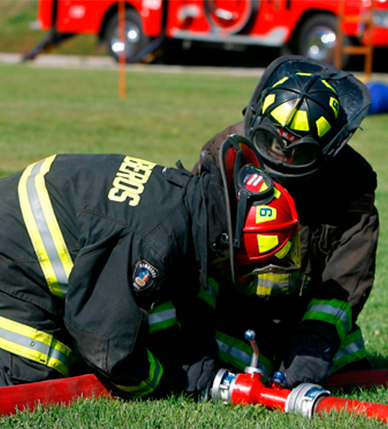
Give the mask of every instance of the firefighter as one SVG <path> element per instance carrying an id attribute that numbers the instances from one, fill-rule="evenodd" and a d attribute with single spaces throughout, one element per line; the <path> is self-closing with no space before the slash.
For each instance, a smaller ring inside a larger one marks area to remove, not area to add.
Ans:
<path id="1" fill-rule="evenodd" d="M 366 160 L 347 144 L 367 113 L 370 103 L 370 96 L 365 86 L 352 75 L 329 65 L 297 56 L 285 56 L 276 60 L 268 66 L 258 84 L 244 113 L 244 121 L 230 126 L 210 140 L 202 149 L 199 161 L 192 171 L 197 174 L 205 160 L 211 159 L 220 165 L 228 163 L 220 149 L 221 144 L 228 135 L 241 134 L 252 141 L 262 157 L 265 172 L 288 189 L 294 199 L 300 222 L 301 266 L 293 271 L 262 273 L 241 279 L 238 290 L 216 270 L 210 271 L 211 282 L 223 285 L 217 303 L 217 340 L 222 361 L 238 371 L 243 370 L 250 360 L 250 346 L 242 341 L 245 329 L 256 329 L 261 361 L 268 375 L 279 369 L 286 375 L 286 387 L 292 388 L 303 382 L 321 383 L 336 371 L 370 368 L 361 332 L 357 324 L 357 319 L 370 293 L 374 279 L 376 251 L 379 228 L 378 214 L 374 204 L 376 175 Z M 231 303 L 233 303 L 233 318 L 231 318 Z"/>
<path id="2" fill-rule="evenodd" d="M 195 394 L 203 390 L 211 383 L 218 353 L 216 340 L 212 289 L 206 284 L 208 266 L 234 266 L 228 254 L 225 194 L 220 170 L 212 161 L 204 162 L 200 177 L 195 176 L 180 165 L 178 169 L 168 168 L 130 156 L 116 155 L 55 155 L 35 163 L 18 173 L 0 180 L 1 209 L 0 280 L 0 386 L 41 381 L 85 372 L 82 362 L 118 387 L 123 394 L 130 397 L 159 396 L 177 390 Z M 258 166 L 258 157 L 247 140 L 244 150 Z"/>

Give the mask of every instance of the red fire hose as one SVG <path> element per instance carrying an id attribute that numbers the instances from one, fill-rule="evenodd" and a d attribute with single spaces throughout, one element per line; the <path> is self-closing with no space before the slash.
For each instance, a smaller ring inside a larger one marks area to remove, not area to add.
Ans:
<path id="1" fill-rule="evenodd" d="M 376 418 L 388 422 L 388 405 L 379 404 L 361 401 L 332 397 L 329 391 L 319 385 L 308 383 L 303 383 L 291 390 L 283 387 L 285 376 L 279 372 L 275 374 L 267 387 L 262 381 L 262 376 L 267 375 L 259 362 L 259 354 L 253 330 L 247 330 L 244 337 L 251 343 L 253 353 L 250 366 L 245 368 L 245 373 L 235 375 L 226 369 L 219 369 L 210 392 L 212 399 L 221 400 L 226 404 L 260 404 L 269 409 L 280 409 L 288 413 L 293 412 L 311 418 L 314 414 L 321 414 L 326 411 L 337 410 L 342 410 L 359 415 Z M 337 375 L 337 381 L 358 381 L 353 372 L 353 377 L 345 374 Z M 369 381 L 377 381 L 377 377 L 371 377 L 372 372 L 362 371 L 361 375 L 366 383 L 369 374 Z M 384 375 L 387 382 L 387 371 L 383 375 L 380 371 L 380 377 Z M 334 377 L 333 387 L 337 383 Z"/>
<path id="2" fill-rule="evenodd" d="M 281 409 L 288 413 L 295 412 L 311 418 L 313 414 L 321 414 L 325 411 L 338 410 L 346 410 L 347 412 L 388 421 L 388 405 L 338 398 L 330 396 L 330 392 L 318 385 L 307 383 L 301 384 L 292 390 L 287 389 L 282 386 L 282 373 L 276 373 L 269 384 L 265 385 L 261 379 L 264 372 L 259 363 L 259 354 L 253 331 L 246 331 L 246 339 L 251 343 L 253 350 L 251 365 L 245 369 L 245 373 L 235 375 L 226 369 L 220 369 L 215 378 L 210 393 L 213 400 L 222 400 L 226 404 L 261 404 L 269 409 Z M 0 415 L 9 415 L 15 413 L 17 409 L 33 409 L 38 403 L 44 406 L 53 403 L 67 404 L 80 398 L 97 398 L 103 396 L 111 398 L 119 395 L 117 391 L 111 384 L 101 381 L 94 373 L 82 376 L 0 388 Z M 325 387 L 355 386 L 388 385 L 388 369 L 371 371 L 359 371 L 335 375 L 326 383 Z"/>
<path id="3" fill-rule="evenodd" d="M 260 404 L 269 409 L 281 409 L 288 413 L 297 413 L 310 418 L 315 414 L 321 414 L 326 411 L 336 410 L 338 411 L 343 410 L 349 413 L 363 416 L 376 418 L 388 422 L 388 405 L 348 399 L 332 397 L 329 392 L 319 385 L 304 383 L 291 390 L 282 387 L 279 383 L 273 382 L 268 386 L 264 385 L 261 380 L 261 373 L 253 368 L 247 367 L 248 372 L 235 375 L 224 369 L 220 370 L 215 379 L 211 393 L 212 398 L 216 400 L 219 399 L 223 400 L 225 404 Z"/>
<path id="4" fill-rule="evenodd" d="M 10 415 L 16 413 L 16 410 L 22 410 L 26 409 L 33 410 L 39 404 L 44 406 L 48 404 L 59 404 L 68 405 L 69 403 L 81 398 L 85 398 L 112 397 L 110 393 L 112 389 L 99 380 L 94 374 L 89 374 L 76 377 L 45 381 L 36 383 L 2 387 L 0 389 L 0 415 Z"/>
<path id="5" fill-rule="evenodd" d="M 262 383 L 260 374 L 255 372 L 235 375 L 226 370 L 220 370 L 215 379 L 212 390 L 212 399 L 222 399 L 225 403 L 240 404 L 261 404 L 269 409 L 281 409 L 287 412 L 295 411 L 311 417 L 312 413 L 319 414 L 325 411 L 345 409 L 358 415 L 377 418 L 384 421 L 388 421 L 388 405 L 331 397 L 327 391 L 320 386 L 314 385 L 301 385 L 291 391 L 276 383 L 272 383 L 267 386 Z M 102 381 L 93 374 L 82 375 L 82 376 L 0 388 L 0 415 L 10 415 L 19 410 L 28 409 L 33 410 L 38 403 L 44 406 L 48 404 L 67 404 L 81 398 L 114 397 L 116 393 L 111 385 Z M 375 380 L 374 384 L 383 385 L 388 385 L 388 370 L 374 370 L 370 371 L 361 371 L 333 376 L 326 385 L 331 385 L 335 387 L 347 385 L 363 385 L 367 387 L 371 386 L 368 380 Z M 339 384 L 342 380 L 343 384 Z"/>

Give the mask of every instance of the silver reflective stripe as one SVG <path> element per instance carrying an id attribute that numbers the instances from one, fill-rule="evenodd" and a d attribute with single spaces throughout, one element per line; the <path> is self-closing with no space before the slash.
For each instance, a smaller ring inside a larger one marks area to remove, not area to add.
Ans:
<path id="1" fill-rule="evenodd" d="M 39 161 L 33 168 L 30 176 L 27 180 L 27 189 L 33 214 L 43 242 L 55 273 L 58 284 L 64 296 L 67 294 L 68 282 L 68 278 L 48 226 L 44 214 L 37 192 L 34 181 L 37 174 L 40 173 L 40 168 L 44 161 Z"/>
<path id="2" fill-rule="evenodd" d="M 212 284 L 212 282 L 208 282 L 207 285 L 209 289 L 207 292 L 207 293 L 215 299 L 217 299 L 218 295 L 218 291 Z"/>
<path id="3" fill-rule="evenodd" d="M 346 335 L 349 332 L 350 328 L 350 322 L 348 318 L 348 314 L 343 310 L 337 307 L 326 304 L 313 304 L 313 305 L 309 307 L 307 313 L 314 312 L 324 313 L 329 314 L 335 317 L 340 319 L 342 321 Z"/>
<path id="4" fill-rule="evenodd" d="M 217 342 L 219 347 L 219 351 L 227 354 L 230 355 L 243 362 L 247 365 L 249 365 L 251 361 L 251 356 L 248 354 L 237 348 L 224 343 L 217 339 Z"/>
<path id="5" fill-rule="evenodd" d="M 281 289 L 288 288 L 292 286 L 290 281 L 282 281 L 284 282 L 275 281 L 267 279 L 264 279 L 259 276 L 257 276 L 258 280 L 257 285 L 262 287 L 274 289 Z"/>
<path id="6" fill-rule="evenodd" d="M 68 365 L 68 357 L 59 351 L 55 349 L 50 347 L 49 345 L 32 338 L 24 336 L 25 335 L 15 333 L 8 330 L 0 327 L 0 338 L 4 339 L 10 342 L 19 346 L 25 347 L 35 352 L 41 353 L 45 356 L 46 364 L 50 357 L 61 361 L 64 365 Z M 16 349 L 14 353 L 18 354 Z"/>
<path id="7" fill-rule="evenodd" d="M 164 322 L 168 320 L 175 319 L 176 317 L 176 309 L 174 308 L 155 313 L 149 314 L 149 325 L 158 324 L 156 323 Z"/>
<path id="8" fill-rule="evenodd" d="M 20 207 L 25 225 L 48 286 L 53 295 L 61 297 L 65 297 L 68 285 L 68 279 L 73 267 L 73 263 L 54 211 L 46 185 L 45 176 L 50 170 L 52 164 L 56 157 L 55 155 L 31 165 L 26 168 L 20 178 L 18 186 L 18 192 Z"/>
<path id="9" fill-rule="evenodd" d="M 342 348 L 336 353 L 334 357 L 334 361 L 337 361 L 345 356 L 351 355 L 356 353 L 365 348 L 364 342 L 362 338 L 361 338 L 350 344 L 343 348 Z"/>

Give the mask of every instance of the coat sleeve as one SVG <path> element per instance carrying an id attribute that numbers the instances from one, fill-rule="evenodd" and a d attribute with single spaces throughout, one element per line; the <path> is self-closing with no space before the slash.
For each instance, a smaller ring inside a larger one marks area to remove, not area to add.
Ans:
<path id="1" fill-rule="evenodd" d="M 65 321 L 67 329 L 74 338 L 81 354 L 90 365 L 122 390 L 132 396 L 144 396 L 153 392 L 158 385 L 163 373 L 163 369 L 157 359 L 145 346 L 149 331 L 147 312 L 140 308 L 137 304 L 132 291 L 129 258 L 131 243 L 129 235 L 124 237 L 118 236 L 84 247 L 77 258 L 70 279 L 69 290 L 65 307 Z"/>
<path id="2" fill-rule="evenodd" d="M 316 238 L 315 245 L 320 253 L 324 255 L 324 266 L 321 278 L 317 280 L 321 282 L 308 306 L 301 324 L 301 330 L 309 330 L 321 333 L 336 348 L 343 344 L 347 336 L 355 326 L 355 322 L 369 295 L 373 285 L 375 268 L 377 244 L 379 231 L 379 220 L 377 211 L 373 204 L 373 195 L 367 195 L 351 204 L 345 214 L 343 222 L 337 226 L 324 225 Z"/>

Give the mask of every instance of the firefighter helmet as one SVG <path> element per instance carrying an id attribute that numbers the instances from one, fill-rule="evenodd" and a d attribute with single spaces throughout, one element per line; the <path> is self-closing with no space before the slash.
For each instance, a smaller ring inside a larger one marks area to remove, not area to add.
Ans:
<path id="1" fill-rule="evenodd" d="M 298 217 L 293 199 L 283 187 L 273 181 L 271 177 L 263 172 L 263 167 L 258 153 L 250 141 L 240 136 L 234 135 L 228 137 L 223 143 L 220 150 L 220 164 L 228 210 L 227 214 L 230 258 L 232 275 L 234 283 L 245 281 L 253 274 L 277 270 L 286 271 L 299 268 L 300 257 L 299 252 Z"/>
<path id="2" fill-rule="evenodd" d="M 263 201 L 253 201 L 248 205 L 244 225 L 242 230 L 240 247 L 235 251 L 235 267 L 237 276 L 240 280 L 250 275 L 270 271 L 288 271 L 298 269 L 300 265 L 300 250 L 298 228 L 298 218 L 294 201 L 288 192 L 278 183 L 272 182 L 271 198 Z M 250 190 L 258 186 L 267 190 L 268 183 L 271 179 L 256 167 L 252 165 L 246 165 L 239 173 L 240 184 Z"/>
<path id="3" fill-rule="evenodd" d="M 311 174 L 323 166 L 337 154 L 352 136 L 367 113 L 370 105 L 370 95 L 365 85 L 349 73 L 340 70 L 333 66 L 298 56 L 285 56 L 274 61 L 265 71 L 247 107 L 244 122 L 244 135 L 251 139 L 257 147 L 265 165 L 265 169 L 276 179 L 282 179 L 288 177 L 301 177 Z"/>

